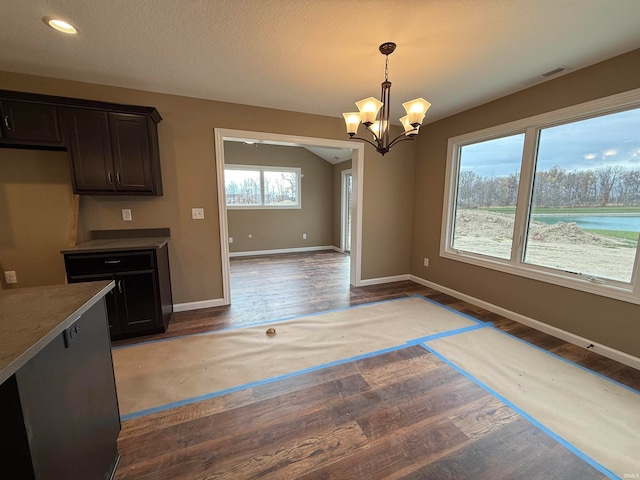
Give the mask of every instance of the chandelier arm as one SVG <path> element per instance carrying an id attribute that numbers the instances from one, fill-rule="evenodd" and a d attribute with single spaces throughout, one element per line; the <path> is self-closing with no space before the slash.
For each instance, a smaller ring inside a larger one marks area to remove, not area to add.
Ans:
<path id="1" fill-rule="evenodd" d="M 370 125 L 365 125 L 366 130 L 370 132 L 374 137 L 377 143 L 378 142 L 380 141 L 380 140 L 376 134 L 375 131 L 370 128 Z"/>
<path id="2" fill-rule="evenodd" d="M 349 138 L 351 140 L 355 139 L 362 140 L 368 143 L 377 149 L 378 149 L 381 147 L 377 144 L 372 142 L 367 139 L 360 137 L 353 136 Z"/>
<path id="3" fill-rule="evenodd" d="M 382 145 L 382 141 L 370 127 L 365 125 L 366 130 L 370 132 L 373 136 L 375 141 L 377 145 L 376 149 Z"/>
<path id="4" fill-rule="evenodd" d="M 405 133 L 407 132 L 404 132 L 398 136 L 391 141 L 388 146 L 389 149 L 399 142 L 409 140 L 414 140 L 413 136 L 407 136 Z"/>

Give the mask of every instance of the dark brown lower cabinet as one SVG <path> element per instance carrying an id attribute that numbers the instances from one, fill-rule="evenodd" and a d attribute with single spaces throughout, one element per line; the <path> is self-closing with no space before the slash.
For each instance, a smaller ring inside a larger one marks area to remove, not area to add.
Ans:
<path id="1" fill-rule="evenodd" d="M 0 386 L 0 403 L 3 411 L 0 432 L 0 478 L 13 480 L 110 479 L 118 461 L 117 438 L 121 427 L 113 371 L 110 342 L 107 327 L 105 301 L 101 300 L 84 313 L 66 332 L 76 328 L 72 341 L 64 332 L 59 335 Z"/>
<path id="2" fill-rule="evenodd" d="M 65 263 L 69 283 L 103 280 L 114 280 L 117 286 L 105 297 L 107 306 L 111 339 L 116 339 L 165 332 L 173 309 L 171 292 L 167 246 L 157 249 L 114 252 L 103 252 L 80 254 L 65 254 Z"/>

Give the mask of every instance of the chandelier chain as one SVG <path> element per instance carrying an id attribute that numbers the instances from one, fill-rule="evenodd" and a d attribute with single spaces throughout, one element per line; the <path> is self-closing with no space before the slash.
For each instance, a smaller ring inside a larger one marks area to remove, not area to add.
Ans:
<path id="1" fill-rule="evenodd" d="M 387 53 L 386 57 L 385 66 L 385 81 L 388 81 L 388 66 L 389 56 Z"/>

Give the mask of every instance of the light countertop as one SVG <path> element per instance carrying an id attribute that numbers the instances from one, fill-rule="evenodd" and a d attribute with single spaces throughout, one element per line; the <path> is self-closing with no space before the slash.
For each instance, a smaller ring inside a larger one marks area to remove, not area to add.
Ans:
<path id="1" fill-rule="evenodd" d="M 114 281 L 91 282 L 28 288 L 19 288 L 7 290 L 0 290 L 0 384 L 7 379 L 75 321 L 114 287 Z"/>

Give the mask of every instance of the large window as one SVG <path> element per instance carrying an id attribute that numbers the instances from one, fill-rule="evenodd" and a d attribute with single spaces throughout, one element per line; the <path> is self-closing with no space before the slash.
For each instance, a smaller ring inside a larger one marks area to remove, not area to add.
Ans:
<path id="1" fill-rule="evenodd" d="M 225 170 L 225 191 L 227 208 L 300 208 L 300 186 L 301 168 L 234 165 L 226 165 Z"/>
<path id="2" fill-rule="evenodd" d="M 514 222 L 519 180 L 519 173 L 524 141 L 524 133 L 463 146 L 460 153 L 453 248 L 505 259 L 510 259 L 513 245 Z M 494 212 L 502 212 L 495 216 Z"/>
<path id="3" fill-rule="evenodd" d="M 640 281 L 638 277 L 638 240 L 640 229 L 640 91 L 629 93 L 450 139 L 449 146 L 441 256 L 600 294 L 640 303 Z"/>

